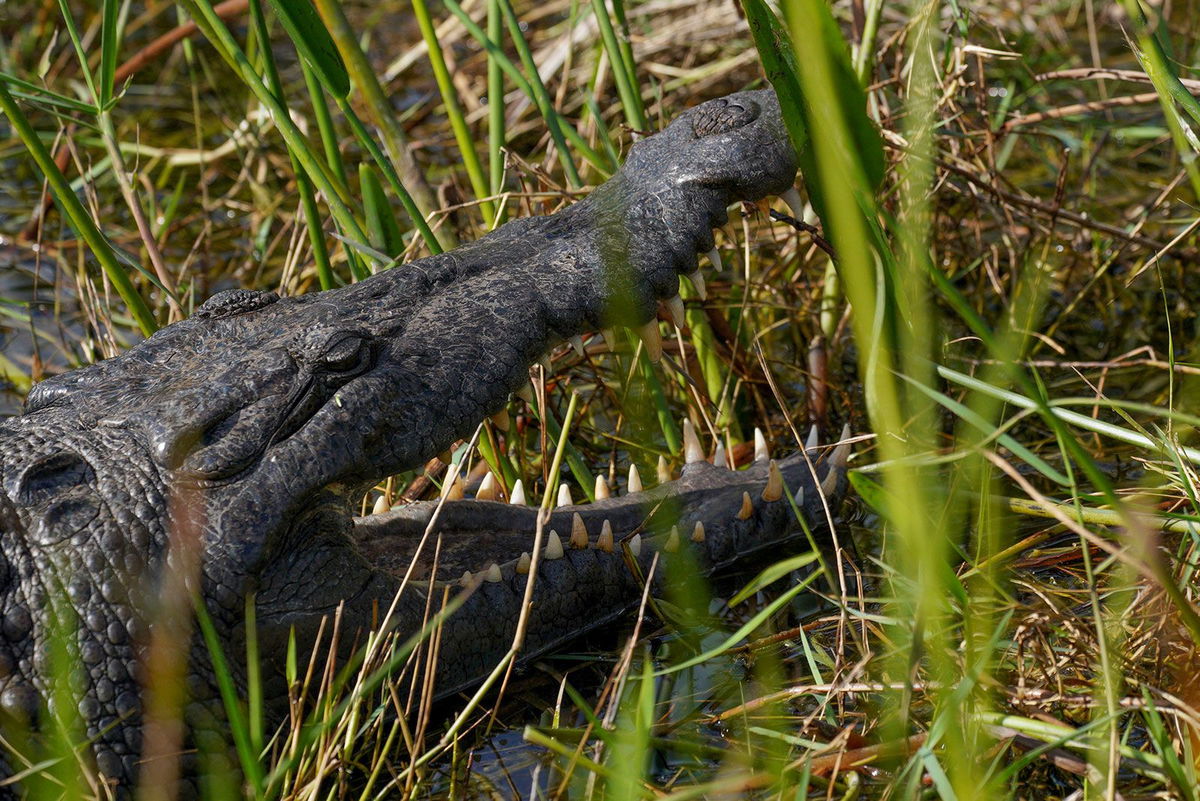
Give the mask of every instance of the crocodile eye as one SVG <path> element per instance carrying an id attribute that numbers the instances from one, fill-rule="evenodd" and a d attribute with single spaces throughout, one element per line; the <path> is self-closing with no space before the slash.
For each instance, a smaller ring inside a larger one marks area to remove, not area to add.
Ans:
<path id="1" fill-rule="evenodd" d="M 319 368 L 322 372 L 341 375 L 356 374 L 369 366 L 372 355 L 371 341 L 359 334 L 347 334 L 330 342 L 320 358 Z"/>

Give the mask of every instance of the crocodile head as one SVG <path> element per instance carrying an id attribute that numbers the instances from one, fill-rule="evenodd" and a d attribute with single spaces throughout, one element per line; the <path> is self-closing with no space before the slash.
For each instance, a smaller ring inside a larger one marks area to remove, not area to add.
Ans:
<path id="1" fill-rule="evenodd" d="M 528 380 L 528 367 L 550 348 L 572 335 L 617 323 L 644 326 L 713 244 L 712 227 L 724 223 L 729 204 L 785 192 L 795 179 L 796 164 L 773 92 L 732 94 L 688 110 L 661 132 L 634 144 L 621 171 L 583 200 L 552 216 L 514 221 L 469 246 L 386 271 L 352 286 L 293 298 L 236 289 L 213 296 L 184 321 L 168 327 L 118 357 L 47 380 L 32 389 L 23 415 L 0 424 L 0 539 L 4 583 L 0 588 L 0 709 L 27 720 L 45 709 L 47 646 L 55 626 L 71 627 L 87 674 L 81 711 L 104 775 L 130 777 L 139 748 L 139 659 L 172 540 L 198 543 L 201 592 L 221 632 L 236 639 L 247 593 L 257 593 L 260 624 L 277 634 L 308 626 L 345 601 L 364 624 L 398 585 L 357 549 L 352 509 L 371 482 L 419 465 L 471 431 Z M 736 513 L 745 475 L 710 477 L 695 503 L 712 503 L 719 487 Z M 476 531 L 496 516 L 484 507 L 475 523 L 459 521 L 459 531 Z M 212 695 L 211 681 L 188 684 L 194 696 Z M 560 633 L 583 627 L 583 621 L 562 620 L 553 626 Z M 464 669 L 446 687 L 459 686 L 477 674 Z M 792 481 L 814 485 L 817 475 L 796 473 Z M 512 534 L 529 537 L 526 520 Z M 50 613 L 59 596 L 62 615 Z M 411 613 L 419 623 L 423 601 Z"/>

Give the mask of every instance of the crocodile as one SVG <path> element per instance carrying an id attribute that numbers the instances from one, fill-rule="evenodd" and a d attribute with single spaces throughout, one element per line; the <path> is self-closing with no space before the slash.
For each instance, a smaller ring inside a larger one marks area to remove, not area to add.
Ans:
<path id="1" fill-rule="evenodd" d="M 655 488 L 547 511 L 480 498 L 418 502 L 386 513 L 355 518 L 366 491 L 387 476 L 420 467 L 509 405 L 549 347 L 618 323 L 638 329 L 651 358 L 661 355 L 657 310 L 679 313 L 679 277 L 688 275 L 703 293 L 697 255 L 709 252 L 732 203 L 786 194 L 793 186 L 798 166 L 773 92 L 759 89 L 703 102 L 632 146 L 621 169 L 583 199 L 551 215 L 513 220 L 471 244 L 378 273 L 356 284 L 294 297 L 237 289 L 216 293 L 193 312 L 115 357 L 44 380 L 30 390 L 23 413 L 0 423 L 0 733 L 38 729 L 63 706 L 52 688 L 56 641 L 79 660 L 76 707 L 95 771 L 121 794 L 136 785 L 146 751 L 146 657 L 157 631 L 173 626 L 167 590 L 175 577 L 199 598 L 237 682 L 245 684 L 246 600 L 251 597 L 267 695 L 282 696 L 288 638 L 309 647 L 334 613 L 345 642 L 370 629 L 417 633 L 446 596 L 460 605 L 439 624 L 437 664 L 419 686 L 441 698 L 478 684 L 510 649 L 534 575 L 519 660 L 527 661 L 630 610 L 648 577 L 661 581 L 662 563 L 686 554 L 699 572 L 711 572 L 802 537 L 796 509 L 818 537 L 828 532 L 828 505 L 844 473 L 842 462 L 806 452 L 734 471 L 691 457 L 680 478 Z M 201 733 L 221 730 L 223 717 L 213 657 L 194 627 L 186 627 L 186 744 L 203 748 Z"/>

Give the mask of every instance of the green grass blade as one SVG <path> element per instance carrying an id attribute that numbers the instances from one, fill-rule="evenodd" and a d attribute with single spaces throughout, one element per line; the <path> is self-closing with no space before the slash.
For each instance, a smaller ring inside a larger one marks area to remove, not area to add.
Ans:
<path id="1" fill-rule="evenodd" d="M 362 194 L 370 245 L 394 260 L 404 249 L 403 237 L 381 183 L 369 164 L 361 163 L 359 167 L 360 190 Z"/>
<path id="2" fill-rule="evenodd" d="M 439 253 L 458 244 L 453 232 L 443 226 L 436 238 L 427 226 L 422 230 L 421 225 L 437 208 L 437 203 L 422 172 L 412 155 L 409 140 L 396 120 L 390 101 L 364 52 L 339 0 L 313 0 L 341 55 L 353 81 L 363 95 L 368 112 L 381 133 L 385 150 L 404 189 L 401 198 L 410 197 L 417 211 L 409 213 L 432 252 Z M 335 97 L 340 107 L 345 107 L 346 97 Z"/>
<path id="3" fill-rule="evenodd" d="M 321 218 L 311 181 L 294 153 L 289 149 L 289 156 L 293 169 L 318 276 L 322 289 L 328 289 L 333 287 L 332 269 L 321 223 Z M 265 18 L 259 0 L 251 0 L 250 8 L 253 25 L 259 42 L 269 88 L 281 104 L 286 103 L 281 81 L 273 55 Z M 306 79 L 313 73 L 305 64 L 304 71 Z"/>
<path id="4" fill-rule="evenodd" d="M 64 96 L 34 85 L 0 71 L 0 81 L 8 84 L 14 87 L 11 93 L 16 97 L 34 104 L 43 104 L 53 109 L 80 112 L 94 116 L 99 111 L 95 105 Z"/>
<path id="5" fill-rule="evenodd" d="M 230 732 L 245 777 L 256 799 L 261 799 L 265 788 L 263 769 L 258 753 L 254 749 L 250 732 L 236 688 L 236 684 L 223 651 L 221 640 L 201 598 L 195 597 L 194 608 L 202 635 L 212 663 L 213 671 L 228 720 Z"/>
<path id="6" fill-rule="evenodd" d="M 64 24 L 76 54 L 80 70 L 90 95 L 98 106 L 102 107 L 99 101 L 100 92 L 89 64 L 89 60 L 69 5 L 68 0 L 59 0 L 59 5 Z"/>
<path id="7" fill-rule="evenodd" d="M 120 46 L 120 32 L 119 28 L 120 6 L 119 0 L 103 0 L 101 7 L 102 22 L 101 27 L 101 54 L 98 81 L 98 90 L 97 105 L 103 110 L 107 110 L 113 99 L 115 74 Z"/>
<path id="8" fill-rule="evenodd" d="M 432 252 L 436 254 L 443 252 L 438 239 L 422 215 L 415 199 L 409 192 L 394 168 L 393 163 L 384 154 L 346 100 L 338 99 L 338 105 L 361 144 L 366 148 L 409 214 L 416 229 Z"/>
<path id="9" fill-rule="evenodd" d="M 57 201 L 77 233 L 85 242 L 114 286 L 144 335 L 149 336 L 159 327 L 154 316 L 122 267 L 112 246 L 101 232 L 86 209 L 72 190 L 69 183 L 14 100 L 5 83 L 0 82 L 0 109 L 8 118 L 13 129 L 31 155 L 48 182 Z"/>
<path id="10" fill-rule="evenodd" d="M 309 0 L 268 0 L 303 59 L 319 79 L 327 91 L 337 97 L 343 98 L 349 94 L 350 82 L 346 67 L 327 29 Z"/>
<path id="11" fill-rule="evenodd" d="M 349 205 L 349 191 L 321 160 L 316 158 L 301 132 L 292 121 L 288 110 L 263 82 L 224 24 L 214 11 L 209 0 L 180 0 L 189 14 L 226 62 L 232 66 L 246 85 L 269 110 L 277 128 L 291 151 L 321 192 L 342 229 L 349 236 L 365 242 L 367 237 Z"/>
<path id="12" fill-rule="evenodd" d="M 539 94 L 518 68 L 507 56 L 497 42 L 489 37 L 470 17 L 455 0 L 442 0 L 447 9 L 458 18 L 465 28 L 487 51 L 489 58 L 495 62 L 514 83 L 520 91 L 533 101 L 541 114 L 551 116 L 544 118 L 553 137 L 556 131 L 570 141 L 580 155 L 595 167 L 605 178 L 617 168 L 616 160 L 603 157 L 588 144 L 579 133 L 552 105 L 548 107 L 543 105 Z M 561 148 L 559 152 L 559 159 L 568 158 Z M 502 0 L 495 0 L 501 4 L 502 13 L 506 13 Z"/>
<path id="13" fill-rule="evenodd" d="M 531 52 L 509 0 L 498 0 L 510 33 L 528 77 L 528 82 L 534 101 L 547 124 L 565 174 L 572 188 L 579 188 L 584 185 L 565 142 L 563 130 L 570 126 L 560 125 L 560 119 L 547 89 L 541 78 Z"/>
<path id="14" fill-rule="evenodd" d="M 490 190 L 493 195 L 499 195 L 503 190 L 504 156 L 502 150 L 506 144 L 504 90 L 504 69 L 498 58 L 489 50 L 487 54 L 488 62 L 487 79 L 488 119 L 488 139 Z M 499 6 L 498 0 L 488 0 L 487 37 L 491 42 L 499 42 L 503 34 L 503 13 Z"/>
<path id="15" fill-rule="evenodd" d="M 427 49 L 431 68 L 442 98 L 444 108 L 459 148 L 467 174 L 480 205 L 486 226 L 490 228 L 496 216 L 494 204 L 489 200 L 484 200 L 492 193 L 474 147 L 473 138 L 457 99 L 457 90 L 454 86 L 439 42 L 425 0 L 410 0 Z"/>
<path id="16" fill-rule="evenodd" d="M 617 40 L 608 12 L 605 0 L 593 0 L 592 4 L 604 47 L 609 59 L 617 89 L 627 120 L 631 127 L 639 131 L 646 131 L 648 127 L 636 77 L 635 66 L 631 61 L 627 61 L 625 55 Z"/>

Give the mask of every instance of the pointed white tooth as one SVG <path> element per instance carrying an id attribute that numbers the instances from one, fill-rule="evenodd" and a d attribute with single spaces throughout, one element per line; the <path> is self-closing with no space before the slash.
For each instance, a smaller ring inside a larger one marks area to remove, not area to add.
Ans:
<path id="1" fill-rule="evenodd" d="M 476 499 L 492 501 L 497 500 L 499 494 L 497 482 L 494 475 L 489 471 L 482 480 L 476 492 Z"/>
<path id="2" fill-rule="evenodd" d="M 598 474 L 596 477 L 594 492 L 596 500 L 608 499 L 611 496 L 608 483 L 606 479 L 603 475 Z"/>
<path id="3" fill-rule="evenodd" d="M 713 458 L 713 464 L 718 467 L 724 468 L 728 469 L 728 461 L 723 442 L 718 441 Z"/>
<path id="4" fill-rule="evenodd" d="M 665 307 L 675 327 L 679 328 L 683 328 L 685 324 L 685 308 L 682 298 L 678 294 L 664 302 Z"/>
<path id="5" fill-rule="evenodd" d="M 487 570 L 485 577 L 486 581 L 494 583 L 500 582 L 502 578 L 501 570 L 497 564 L 493 562 Z"/>
<path id="6" fill-rule="evenodd" d="M 554 560 L 562 558 L 564 555 L 563 545 L 560 537 L 556 531 L 552 530 L 549 533 L 547 543 L 544 550 L 544 557 L 548 560 Z"/>
<path id="7" fill-rule="evenodd" d="M 510 496 L 509 503 L 513 505 L 526 505 L 527 503 L 525 490 L 521 479 L 517 479 L 514 483 Z"/>
<path id="8" fill-rule="evenodd" d="M 614 550 L 614 537 L 610 521 L 606 518 L 602 524 L 602 529 L 596 543 L 596 548 L 607 553 L 612 553 Z"/>
<path id="9" fill-rule="evenodd" d="M 701 543 L 705 541 L 705 530 L 702 521 L 697 520 L 690 538 L 693 543 Z"/>
<path id="10" fill-rule="evenodd" d="M 844 470 L 848 464 L 848 460 L 851 449 L 851 443 L 844 441 L 836 446 L 829 459 L 832 467 L 836 469 Z"/>
<path id="11" fill-rule="evenodd" d="M 689 418 L 684 418 L 682 424 L 684 444 L 684 456 L 686 464 L 692 464 L 705 461 L 705 455 L 697 434 Z"/>
<path id="12" fill-rule="evenodd" d="M 372 514 L 382 514 L 390 511 L 391 507 L 387 499 L 386 494 L 381 494 L 374 503 L 372 509 Z"/>
<path id="13" fill-rule="evenodd" d="M 763 501 L 770 502 L 774 502 L 782 499 L 784 486 L 782 476 L 777 464 L 774 460 L 770 460 L 768 479 L 761 496 Z"/>
<path id="14" fill-rule="evenodd" d="M 636 329 L 636 333 L 643 342 L 648 359 L 653 363 L 660 361 L 663 351 L 662 340 L 657 319 L 652 320 Z"/>
<path id="15" fill-rule="evenodd" d="M 754 507 L 748 492 L 744 492 L 743 495 L 741 507 L 736 516 L 740 520 L 747 520 L 754 514 Z"/>
<path id="16" fill-rule="evenodd" d="M 699 299 L 704 302 L 707 298 L 707 291 L 704 277 L 699 269 L 685 276 L 693 286 Z M 715 247 L 708 255 L 713 264 L 714 268 L 719 272 L 723 269 L 720 256 Z"/>
<path id="17" fill-rule="evenodd" d="M 564 483 L 559 486 L 557 501 L 557 507 L 571 506 L 574 505 L 569 486 Z"/>
<path id="18" fill-rule="evenodd" d="M 810 429 L 805 445 L 805 450 L 810 450 L 816 448 L 819 444 L 819 431 L 817 425 L 813 424 Z"/>
<path id="19" fill-rule="evenodd" d="M 792 187 L 779 196 L 784 201 L 791 211 L 793 217 L 798 220 L 803 221 L 804 217 L 804 204 L 796 188 Z"/>
<path id="20" fill-rule="evenodd" d="M 510 425 L 510 417 L 507 409 L 505 408 L 496 413 L 491 416 L 491 420 L 494 426 L 499 430 L 503 432 L 508 432 Z"/>
<path id="21" fill-rule="evenodd" d="M 670 482 L 672 478 L 671 470 L 664 456 L 660 455 L 658 459 L 656 470 L 656 477 L 659 484 Z"/>
<path id="22" fill-rule="evenodd" d="M 643 484 L 638 470 L 636 464 L 631 464 L 629 469 L 627 486 L 629 494 L 643 492 Z"/>
<path id="23" fill-rule="evenodd" d="M 763 433 L 760 428 L 755 428 L 754 433 L 754 443 L 755 461 L 769 460 L 769 447 Z"/>
<path id="24" fill-rule="evenodd" d="M 836 467 L 840 461 L 840 467 L 844 469 L 849 456 L 851 445 L 848 441 L 851 436 L 849 423 L 843 425 L 841 435 L 837 441 L 837 445 L 818 460 L 818 463 L 826 462 Z"/>
<path id="25" fill-rule="evenodd" d="M 572 518 L 572 530 L 569 542 L 570 546 L 575 549 L 582 549 L 587 548 L 589 541 L 589 536 L 584 521 L 579 513 L 575 513 Z"/>
<path id="26" fill-rule="evenodd" d="M 568 341 L 578 357 L 584 357 L 584 344 L 580 335 L 574 335 L 568 339 Z"/>
<path id="27" fill-rule="evenodd" d="M 517 574 L 526 575 L 529 573 L 531 564 L 531 558 L 529 552 L 522 552 L 517 562 L 515 570 Z"/>
<path id="28" fill-rule="evenodd" d="M 532 385 L 528 383 L 525 383 L 516 390 L 514 394 L 519 398 L 529 405 L 533 405 L 534 401 L 534 395 Z"/>
<path id="29" fill-rule="evenodd" d="M 663 547 L 663 550 L 668 553 L 674 553 L 678 551 L 680 546 L 680 534 L 677 526 L 672 526 L 666 541 Z"/>
<path id="30" fill-rule="evenodd" d="M 821 479 L 820 488 L 823 495 L 830 496 L 835 492 L 839 476 L 842 471 L 838 469 L 832 464 L 830 464 L 825 476 Z M 799 496 L 796 503 L 800 502 Z"/>
<path id="31" fill-rule="evenodd" d="M 469 571 L 464 571 L 459 581 L 460 585 L 465 587 L 471 585 L 473 581 L 473 574 Z"/>
<path id="32" fill-rule="evenodd" d="M 634 558 L 638 558 L 641 552 L 642 540 L 640 533 L 639 534 L 635 534 L 629 542 L 629 550 Z"/>
<path id="33" fill-rule="evenodd" d="M 461 500 L 464 496 L 464 485 L 459 474 L 459 465 L 451 465 L 447 472 L 446 478 L 443 484 L 443 494 L 447 500 Z"/>

